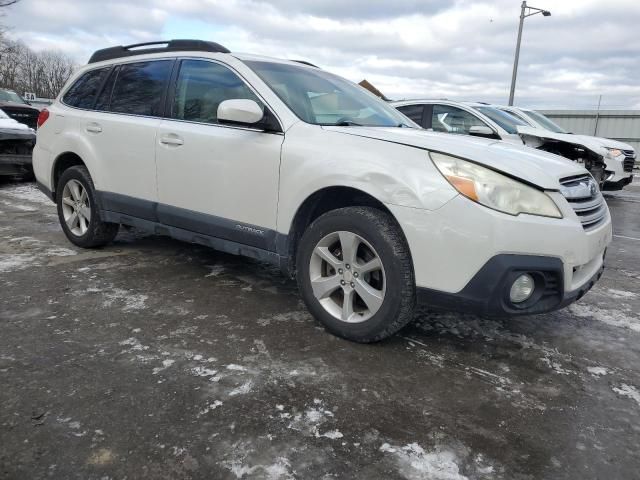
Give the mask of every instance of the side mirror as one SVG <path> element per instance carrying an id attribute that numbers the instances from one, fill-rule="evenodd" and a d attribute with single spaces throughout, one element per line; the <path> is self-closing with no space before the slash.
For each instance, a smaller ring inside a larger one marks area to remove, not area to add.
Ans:
<path id="1" fill-rule="evenodd" d="M 482 137 L 495 138 L 496 136 L 495 132 L 489 127 L 484 125 L 478 125 L 469 127 L 469 135 Z"/>
<path id="2" fill-rule="evenodd" d="M 217 110 L 217 118 L 219 122 L 227 122 L 237 124 L 249 125 L 250 126 L 259 122 L 263 119 L 264 115 L 263 109 L 253 100 L 245 99 L 230 99 L 220 103 Z"/>

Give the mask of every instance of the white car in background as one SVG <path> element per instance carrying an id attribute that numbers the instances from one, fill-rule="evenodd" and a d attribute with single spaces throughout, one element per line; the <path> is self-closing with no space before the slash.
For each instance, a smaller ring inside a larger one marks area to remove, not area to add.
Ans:
<path id="1" fill-rule="evenodd" d="M 533 128 L 526 122 L 492 105 L 478 102 L 458 102 L 446 100 L 404 100 L 390 103 L 397 109 L 427 130 L 489 138 L 527 146 L 559 155 L 584 165 L 601 186 L 605 179 L 605 155 L 612 153 L 594 142 L 588 142 L 581 138 L 566 134 L 564 139 L 552 138 L 549 131 Z"/>
<path id="2" fill-rule="evenodd" d="M 633 178 L 633 169 L 636 159 L 636 153 L 632 146 L 615 140 L 593 136 L 573 134 L 565 130 L 550 119 L 542 114 L 533 110 L 510 106 L 497 106 L 495 107 L 510 114 L 537 130 L 546 130 L 545 136 L 546 142 L 561 141 L 567 141 L 582 144 L 585 148 L 592 149 L 603 155 L 606 165 L 605 169 L 604 188 L 610 190 L 618 190 L 631 183 Z M 518 129 L 525 133 L 526 129 Z M 541 135 L 538 131 L 535 135 Z"/>

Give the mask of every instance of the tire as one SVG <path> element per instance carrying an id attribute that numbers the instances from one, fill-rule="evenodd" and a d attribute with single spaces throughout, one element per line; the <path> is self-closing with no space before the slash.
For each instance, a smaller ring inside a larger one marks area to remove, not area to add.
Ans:
<path id="1" fill-rule="evenodd" d="M 63 230 L 69 241 L 75 245 L 84 248 L 94 248 L 103 246 L 113 241 L 119 231 L 119 224 L 102 221 L 95 194 L 94 184 L 86 167 L 82 166 L 72 166 L 63 172 L 58 182 L 56 193 L 56 200 L 59 220 Z M 71 222 L 71 227 L 67 221 L 71 212 L 75 212 L 75 217 L 77 221 Z M 76 198 L 77 194 L 81 198 Z"/>
<path id="2" fill-rule="evenodd" d="M 338 336 L 355 342 L 366 343 L 376 342 L 391 336 L 412 320 L 416 301 L 415 279 L 408 245 L 398 225 L 388 213 L 369 207 L 346 207 L 327 212 L 314 221 L 303 234 L 297 250 L 296 259 L 297 283 L 303 299 L 312 315 L 332 333 Z M 349 257 L 357 259 L 348 265 Z M 366 271 L 379 263 L 379 268 Z"/>

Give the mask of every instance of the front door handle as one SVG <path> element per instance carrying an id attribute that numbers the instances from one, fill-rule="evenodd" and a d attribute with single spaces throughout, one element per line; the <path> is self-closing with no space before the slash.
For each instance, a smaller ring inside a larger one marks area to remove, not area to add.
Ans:
<path id="1" fill-rule="evenodd" d="M 180 146 L 184 144 L 184 143 L 183 139 L 178 136 L 174 134 L 171 134 L 160 137 L 160 143 L 164 145 L 171 146 Z"/>
<path id="2" fill-rule="evenodd" d="M 102 132 L 102 128 L 98 123 L 94 122 L 91 122 L 87 124 L 85 128 L 87 132 L 92 133 L 98 133 Z"/>

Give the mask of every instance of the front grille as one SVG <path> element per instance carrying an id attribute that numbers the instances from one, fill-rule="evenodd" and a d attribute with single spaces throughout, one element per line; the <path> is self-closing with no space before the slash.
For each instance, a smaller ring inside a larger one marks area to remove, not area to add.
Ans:
<path id="1" fill-rule="evenodd" d="M 636 157 L 636 152 L 633 150 L 623 150 L 624 156 L 625 154 L 625 159 L 623 162 L 623 170 L 626 172 L 632 172 L 635 163 Z"/>
<path id="2" fill-rule="evenodd" d="M 21 123 L 25 124 L 31 128 L 36 129 L 37 125 L 37 120 L 39 113 L 38 111 L 30 108 L 25 108 L 3 107 L 2 110 L 10 117 Z"/>
<path id="3" fill-rule="evenodd" d="M 595 228 L 606 220 L 607 210 L 606 204 L 594 179 L 589 175 L 579 175 L 565 178 L 560 180 L 561 187 L 561 191 L 577 215 L 581 222 L 584 229 L 589 230 Z"/>

